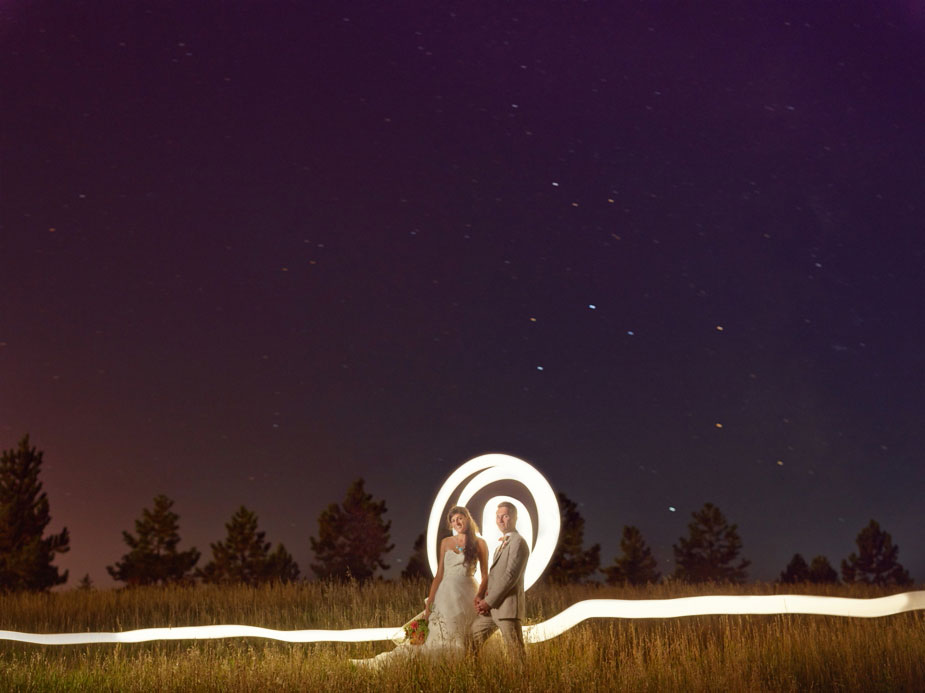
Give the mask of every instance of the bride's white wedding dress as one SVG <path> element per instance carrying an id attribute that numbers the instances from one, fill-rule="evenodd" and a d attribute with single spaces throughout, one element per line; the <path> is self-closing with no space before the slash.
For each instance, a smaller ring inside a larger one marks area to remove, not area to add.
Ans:
<path id="1" fill-rule="evenodd" d="M 476 615 L 474 600 L 477 590 L 477 584 L 473 576 L 467 573 L 463 554 L 450 550 L 444 555 L 444 573 L 435 595 L 428 622 L 428 638 L 422 645 L 413 645 L 407 640 L 392 650 L 381 653 L 375 657 L 367 659 L 351 660 L 356 664 L 377 668 L 393 658 L 421 655 L 433 655 L 460 654 L 464 652 L 470 627 Z"/>

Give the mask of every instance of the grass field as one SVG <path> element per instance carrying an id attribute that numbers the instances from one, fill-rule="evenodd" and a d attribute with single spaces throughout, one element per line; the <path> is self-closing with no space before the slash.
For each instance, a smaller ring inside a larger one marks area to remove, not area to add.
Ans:
<path id="1" fill-rule="evenodd" d="M 280 690 L 421 691 L 437 690 L 816 691 L 925 691 L 925 613 L 920 611 L 871 620 L 812 616 L 717 616 L 635 621 L 594 620 L 580 625 L 556 639 L 528 647 L 526 671 L 512 670 L 497 642 L 490 642 L 478 658 L 410 663 L 374 672 L 355 669 L 348 658 L 370 656 L 390 647 L 389 643 L 299 645 L 259 639 L 238 639 L 50 647 L 0 641 L 0 689 L 22 691 L 67 690 L 102 691 Z M 43 633 L 124 630 L 151 627 L 240 623 L 277 629 L 344 628 L 400 625 L 420 609 L 427 584 L 378 582 L 363 586 L 310 583 L 257 589 L 201 586 L 196 588 L 75 591 L 34 595 L 0 595 L 0 629 Z M 640 588 L 593 587 L 536 587 L 528 593 L 528 623 L 546 619 L 579 600 L 593 598 L 654 599 L 711 594 L 753 594 L 800 593 L 869 598 L 897 592 L 864 587 L 751 585 L 740 587 L 666 584 Z"/>

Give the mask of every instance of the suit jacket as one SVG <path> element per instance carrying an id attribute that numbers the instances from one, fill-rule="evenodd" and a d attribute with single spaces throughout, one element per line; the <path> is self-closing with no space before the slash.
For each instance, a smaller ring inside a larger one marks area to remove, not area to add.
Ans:
<path id="1" fill-rule="evenodd" d="M 485 600 L 492 608 L 492 616 L 501 619 L 525 619 L 524 575 L 530 552 L 526 540 L 514 530 L 493 558 L 489 574 Z"/>

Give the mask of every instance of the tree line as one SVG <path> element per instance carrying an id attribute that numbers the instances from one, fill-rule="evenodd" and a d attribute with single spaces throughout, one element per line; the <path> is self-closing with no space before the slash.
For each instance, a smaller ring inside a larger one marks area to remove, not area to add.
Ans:
<path id="1" fill-rule="evenodd" d="M 258 528 L 258 515 L 242 505 L 225 524 L 226 538 L 210 544 L 211 558 L 200 568 L 201 553 L 195 548 L 180 550 L 179 516 L 173 511 L 173 501 L 163 494 L 155 496 L 151 508 L 143 508 L 132 532 L 122 532 L 128 552 L 105 569 L 114 580 L 127 586 L 208 583 L 258 585 L 273 582 L 292 582 L 301 579 L 301 569 L 282 543 L 274 546 Z M 70 538 L 67 528 L 56 534 L 44 534 L 51 518 L 48 498 L 39 479 L 44 454 L 31 445 L 27 434 L 14 449 L 4 451 L 0 460 L 0 591 L 46 590 L 66 582 L 69 575 L 51 564 L 57 555 L 68 551 Z M 390 567 L 384 559 L 392 550 L 386 503 L 365 491 L 363 478 L 351 483 L 342 503 L 332 503 L 318 516 L 318 536 L 309 539 L 316 560 L 309 567 L 318 579 L 368 581 Z M 657 582 L 663 578 L 650 548 L 636 526 L 623 526 L 619 553 L 608 566 L 601 567 L 599 544 L 584 548 L 584 521 L 575 502 L 562 493 L 558 495 L 562 525 L 559 543 L 543 579 L 554 584 L 594 582 L 601 574 L 607 583 L 636 585 Z M 675 569 L 667 578 L 687 582 L 745 582 L 750 562 L 741 556 L 742 542 L 735 524 L 730 524 L 718 507 L 708 502 L 692 515 L 687 534 L 673 545 Z M 898 560 L 899 549 L 873 519 L 857 536 L 857 550 L 840 563 L 843 582 L 903 586 L 913 582 Z M 838 582 L 838 575 L 825 556 L 816 556 L 809 564 L 797 553 L 781 573 L 779 582 Z M 430 577 L 424 534 L 419 535 L 401 577 L 405 578 Z M 84 589 L 93 586 L 87 575 L 79 583 Z"/>
<path id="2" fill-rule="evenodd" d="M 559 544 L 544 578 L 559 584 L 592 581 L 600 571 L 608 584 L 640 585 L 660 582 L 662 578 L 651 550 L 638 527 L 624 525 L 620 545 L 621 552 L 609 566 L 600 567 L 600 545 L 596 544 L 587 549 L 583 547 L 584 520 L 578 512 L 576 503 L 563 494 L 558 493 L 562 525 Z M 687 536 L 683 536 L 673 545 L 674 571 L 665 578 L 688 583 L 716 582 L 737 584 L 745 582 L 750 561 L 741 556 L 743 545 L 736 524 L 731 524 L 717 506 L 709 502 L 692 514 Z M 884 586 L 905 586 L 913 583 L 910 573 L 898 562 L 899 547 L 892 542 L 891 536 L 873 519 L 857 534 L 857 550 L 841 561 L 841 579 L 845 584 L 862 583 Z M 797 552 L 776 580 L 781 583 L 839 583 L 839 576 L 824 555 L 816 555 L 810 564 Z"/>

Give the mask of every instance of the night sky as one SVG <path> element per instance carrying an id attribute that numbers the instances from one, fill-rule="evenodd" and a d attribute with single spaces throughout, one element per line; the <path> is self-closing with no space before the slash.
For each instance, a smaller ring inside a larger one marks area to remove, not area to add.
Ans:
<path id="1" fill-rule="evenodd" d="M 686 534 L 691 512 L 712 501 L 739 527 L 752 579 L 775 579 L 794 553 L 825 554 L 836 568 L 871 517 L 891 533 L 913 578 L 925 579 L 923 496 L 925 483 L 925 2 L 918 0 L 815 2 L 343 2 L 196 2 L 0 0 L 0 224 L 0 446 L 9 450 L 26 432 L 46 455 L 42 478 L 51 503 L 52 532 L 68 526 L 72 549 L 56 565 L 110 586 L 105 569 L 128 550 L 121 537 L 158 492 L 175 499 L 184 547 L 209 551 L 239 504 L 256 512 L 269 540 L 284 543 L 308 575 L 318 514 L 358 477 L 389 506 L 396 575 L 426 524 L 435 491 L 459 464 L 484 452 L 505 452 L 528 460 L 578 504 L 586 522 L 586 543 L 600 542 L 606 564 L 618 553 L 622 526 L 637 525 L 669 574 L 673 543 Z"/>

